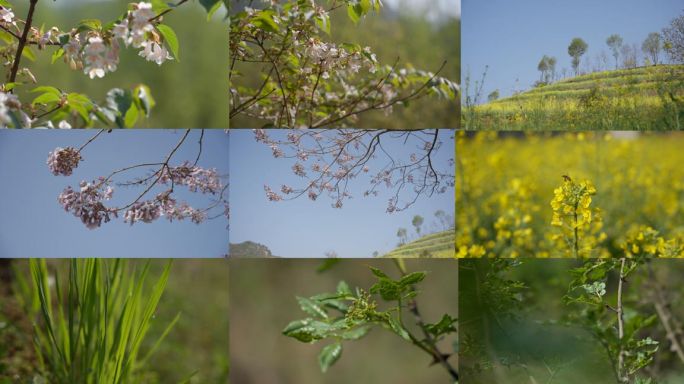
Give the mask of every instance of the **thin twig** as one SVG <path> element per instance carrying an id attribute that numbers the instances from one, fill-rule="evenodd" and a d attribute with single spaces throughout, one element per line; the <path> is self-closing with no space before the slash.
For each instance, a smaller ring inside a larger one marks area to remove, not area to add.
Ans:
<path id="1" fill-rule="evenodd" d="M 188 1 L 189 0 L 182 0 L 177 3 L 177 4 L 172 7 L 174 8 L 169 8 L 163 11 L 154 17 L 148 20 L 148 22 L 152 23 L 157 21 L 162 18 L 162 17 L 175 9 L 175 8 L 180 6 Z"/>
<path id="2" fill-rule="evenodd" d="M 621 382 L 628 382 L 625 370 L 625 351 L 623 346 L 624 328 L 623 303 L 622 301 L 623 297 L 623 285 L 625 277 L 624 274 L 626 259 L 623 257 L 620 261 L 619 282 L 618 280 L 617 299 L 616 307 L 618 326 L 618 340 L 619 344 L 618 361 L 618 377 Z"/>
<path id="3" fill-rule="evenodd" d="M 11 83 L 15 82 L 24 48 L 28 39 L 28 34 L 31 28 L 33 17 L 38 0 L 30 0 L 29 10 L 22 34 L 18 42 L 17 50 L 15 56 L 10 74 L 9 81 Z"/>

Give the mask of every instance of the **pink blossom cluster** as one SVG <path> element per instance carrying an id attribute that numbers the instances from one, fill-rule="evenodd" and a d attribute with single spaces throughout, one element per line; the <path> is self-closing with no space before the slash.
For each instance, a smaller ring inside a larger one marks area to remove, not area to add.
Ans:
<path id="1" fill-rule="evenodd" d="M 264 184 L 264 189 L 266 193 L 267 197 L 269 201 L 279 201 L 283 200 L 283 197 L 272 190 L 269 186 L 265 185 Z M 290 191 L 288 192 L 286 193 L 290 193 L 291 189 L 287 186 L 283 186 L 283 189 Z"/>
<path id="2" fill-rule="evenodd" d="M 77 168 L 81 159 L 80 153 L 75 148 L 71 147 L 64 148 L 58 147 L 54 151 L 50 152 L 47 161 L 48 168 L 49 168 L 53 175 L 58 176 L 56 175 L 70 176 L 75 168 Z"/>
<path id="3" fill-rule="evenodd" d="M 104 200 L 108 200 L 112 198 L 113 189 L 104 183 L 104 178 L 100 178 L 99 181 L 94 181 L 91 183 L 81 181 L 79 190 L 74 190 L 69 186 L 59 195 L 58 200 L 59 204 L 68 212 L 81 219 L 82 223 L 89 229 L 99 228 L 104 220 L 105 223 L 111 220 L 110 216 L 117 217 L 117 210 L 106 207 L 103 203 Z"/>
<path id="4" fill-rule="evenodd" d="M 208 193 L 215 194 L 223 188 L 220 178 L 215 168 L 207 169 L 194 165 L 187 161 L 180 166 L 174 167 L 164 166 L 158 181 L 163 184 L 167 184 L 171 182 L 175 185 L 182 185 L 187 186 L 190 191 L 195 192 L 200 191 L 203 193 Z"/>
<path id="5" fill-rule="evenodd" d="M 164 216 L 170 221 L 177 220 L 191 219 L 194 223 L 199 224 L 205 220 L 206 216 L 205 212 L 194 208 L 184 202 L 178 203 L 170 196 L 171 189 L 157 195 L 154 199 L 140 202 L 136 202 L 127 209 L 124 215 L 124 222 L 132 224 L 139 222 L 150 223 Z"/>

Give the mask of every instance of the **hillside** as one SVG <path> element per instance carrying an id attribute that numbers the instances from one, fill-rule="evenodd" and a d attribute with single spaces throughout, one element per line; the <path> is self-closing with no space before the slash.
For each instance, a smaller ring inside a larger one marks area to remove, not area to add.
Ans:
<path id="1" fill-rule="evenodd" d="M 465 109 L 463 115 L 463 126 L 467 129 L 485 129 L 508 130 L 526 129 L 535 130 L 663 130 L 684 129 L 684 65 L 660 65 L 646 67 L 598 72 L 579 76 L 540 86 L 516 95 Z"/>
<path id="2" fill-rule="evenodd" d="M 270 258 L 277 257 L 272 254 L 269 248 L 264 245 L 250 241 L 245 241 L 245 242 L 234 244 L 236 243 L 230 243 L 229 253 L 229 257 L 242 258 Z"/>
<path id="3" fill-rule="evenodd" d="M 394 257 L 411 258 L 423 257 L 440 258 L 446 258 L 455 257 L 455 231 L 452 229 L 445 231 L 428 235 L 399 247 L 388 253 L 382 256 L 390 258 Z"/>

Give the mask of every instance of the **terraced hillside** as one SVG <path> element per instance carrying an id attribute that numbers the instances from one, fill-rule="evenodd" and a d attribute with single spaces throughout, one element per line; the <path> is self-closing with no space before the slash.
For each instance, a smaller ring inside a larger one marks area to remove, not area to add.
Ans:
<path id="1" fill-rule="evenodd" d="M 537 87 L 531 90 L 506 98 L 464 109 L 463 118 L 463 126 L 467 129 L 528 130 L 663 130 L 684 129 L 684 65 L 660 65 L 638 68 L 598 72 L 580 76 Z"/>
<path id="2" fill-rule="evenodd" d="M 382 257 L 400 257 L 404 258 L 419 257 L 446 258 L 455 256 L 455 234 L 453 229 L 446 231 L 428 235 L 417 240 L 406 244 L 395 249 Z"/>

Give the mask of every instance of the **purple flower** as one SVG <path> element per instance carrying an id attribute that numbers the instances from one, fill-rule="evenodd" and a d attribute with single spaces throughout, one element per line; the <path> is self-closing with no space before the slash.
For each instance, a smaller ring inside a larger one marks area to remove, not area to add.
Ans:
<path id="1" fill-rule="evenodd" d="M 63 148 L 58 147 L 50 153 L 47 160 L 47 164 L 50 170 L 55 176 L 59 175 L 68 176 L 72 174 L 74 168 L 77 168 L 81 159 L 82 159 L 79 153 L 76 149 L 71 147 Z"/>
<path id="2" fill-rule="evenodd" d="M 196 166 L 192 166 L 186 161 L 181 166 L 175 167 L 164 167 L 161 172 L 160 183 L 166 184 L 170 181 L 174 184 L 187 186 L 190 191 L 195 192 L 200 191 L 203 193 L 208 193 L 215 194 L 220 191 L 223 187 L 216 169 L 206 169 Z"/>
<path id="3" fill-rule="evenodd" d="M 58 201 L 66 211 L 81 219 L 82 223 L 89 229 L 99 228 L 104 220 L 105 223 L 111 220 L 110 216 L 118 217 L 115 209 L 107 208 L 101 201 L 110 199 L 113 191 L 108 185 L 104 191 L 102 189 L 103 185 L 102 181 L 89 183 L 82 181 L 80 184 L 80 191 L 75 191 L 69 186 L 59 195 Z"/>

